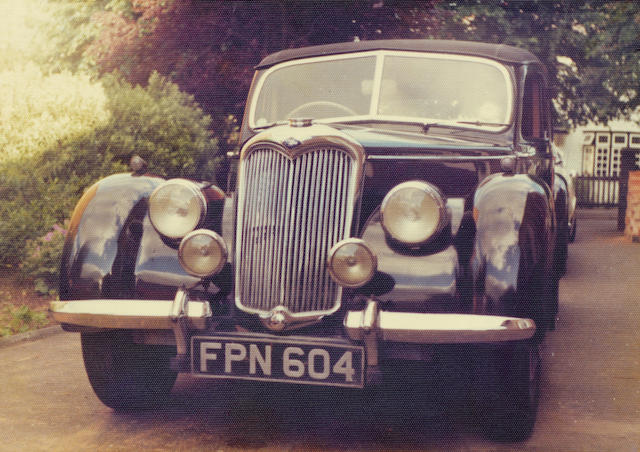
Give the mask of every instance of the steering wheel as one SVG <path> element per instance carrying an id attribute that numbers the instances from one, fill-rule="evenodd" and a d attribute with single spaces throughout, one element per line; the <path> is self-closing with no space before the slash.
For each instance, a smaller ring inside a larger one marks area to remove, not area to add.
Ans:
<path id="1" fill-rule="evenodd" d="M 336 111 L 347 114 L 342 116 L 354 116 L 358 114 L 350 108 L 336 102 L 328 101 L 312 101 L 303 104 L 295 108 L 288 113 L 286 117 L 289 118 L 295 118 L 300 116 L 305 110 L 309 110 L 309 113 L 313 113 L 312 116 L 318 115 L 319 112 L 322 117 L 330 117 L 336 115 L 330 114 L 323 114 L 324 112 L 333 113 Z"/>

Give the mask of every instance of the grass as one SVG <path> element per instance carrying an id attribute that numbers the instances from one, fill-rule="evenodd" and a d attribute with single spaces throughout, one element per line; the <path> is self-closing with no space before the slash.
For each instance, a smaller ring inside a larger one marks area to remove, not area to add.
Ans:
<path id="1" fill-rule="evenodd" d="M 23 280 L 17 272 L 3 267 L 0 271 L 0 338 L 48 326 L 52 323 L 48 313 L 48 303 L 56 298 L 52 295 L 41 296 L 36 292 L 33 282 Z"/>

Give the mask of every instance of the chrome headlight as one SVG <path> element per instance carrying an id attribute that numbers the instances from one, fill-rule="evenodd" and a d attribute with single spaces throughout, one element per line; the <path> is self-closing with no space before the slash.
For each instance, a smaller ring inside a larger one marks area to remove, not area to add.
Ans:
<path id="1" fill-rule="evenodd" d="M 167 237 L 175 239 L 181 238 L 199 226 L 206 214 L 206 200 L 202 192 L 195 183 L 182 179 L 172 179 L 159 186 L 154 190 L 149 199 L 149 216 L 152 224 L 159 233 Z"/>
<path id="2" fill-rule="evenodd" d="M 391 189 L 382 202 L 381 209 L 382 225 L 385 231 L 394 239 L 406 245 L 420 245 L 427 242 L 444 228 L 447 222 L 446 204 L 442 194 L 436 187 L 428 183 L 420 181 L 408 181 L 400 184 Z"/>
<path id="3" fill-rule="evenodd" d="M 179 261 L 183 267 L 189 274 L 200 277 L 207 277 L 217 274 L 222 268 L 227 261 L 227 250 L 225 242 L 218 234 L 213 231 L 204 229 L 199 229 L 190 233 L 183 238 L 180 244 L 178 252 Z"/>
<path id="4" fill-rule="evenodd" d="M 361 287 L 371 280 L 377 268 L 377 258 L 362 239 L 351 238 L 340 241 L 329 250 L 328 263 L 328 267 L 330 274 L 336 283 L 344 287 L 353 288 Z"/>

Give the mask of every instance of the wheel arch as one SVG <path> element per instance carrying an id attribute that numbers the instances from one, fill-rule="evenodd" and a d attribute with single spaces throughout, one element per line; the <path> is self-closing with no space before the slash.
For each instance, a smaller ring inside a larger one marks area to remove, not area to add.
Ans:
<path id="1" fill-rule="evenodd" d="M 473 282 L 473 311 L 479 313 L 532 317 L 536 322 L 543 323 L 546 308 L 545 285 L 549 273 L 553 249 L 553 235 L 554 217 L 553 198 L 550 188 L 543 181 L 528 175 L 513 175 L 497 174 L 488 178 L 479 186 L 474 198 L 474 218 L 477 230 L 472 258 L 470 263 Z"/>

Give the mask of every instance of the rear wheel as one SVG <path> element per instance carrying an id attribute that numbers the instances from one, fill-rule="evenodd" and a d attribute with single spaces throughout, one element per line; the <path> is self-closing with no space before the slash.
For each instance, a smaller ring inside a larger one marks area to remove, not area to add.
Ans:
<path id="1" fill-rule="evenodd" d="M 143 345 L 134 343 L 129 332 L 114 330 L 99 333 L 85 333 L 81 334 L 82 349 L 86 372 L 94 392 L 105 405 L 117 410 L 149 408 L 163 401 L 170 392 L 178 374 L 170 368 L 170 358 L 175 355 L 175 346 Z"/>
<path id="2" fill-rule="evenodd" d="M 530 342 L 500 345 L 487 350 L 480 354 L 482 360 L 478 374 L 481 379 L 476 387 L 480 392 L 480 399 L 482 403 L 483 434 L 489 439 L 499 441 L 521 441 L 527 439 L 532 433 L 536 418 L 539 395 L 539 385 L 541 369 L 539 345 Z"/>

